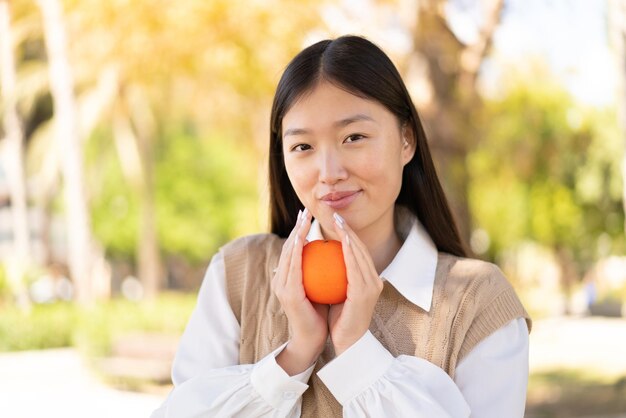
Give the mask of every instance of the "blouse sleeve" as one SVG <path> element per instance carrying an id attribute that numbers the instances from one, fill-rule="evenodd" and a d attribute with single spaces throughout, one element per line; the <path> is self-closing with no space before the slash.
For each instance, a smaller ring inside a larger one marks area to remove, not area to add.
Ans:
<path id="1" fill-rule="evenodd" d="M 523 417 L 528 375 L 528 333 L 525 321 L 521 318 L 512 321 L 478 344 L 458 365 L 454 380 L 443 370 L 424 359 L 405 355 L 394 358 L 371 333 L 367 332 L 359 341 L 319 371 L 318 375 L 341 404 L 346 418 L 374 416 L 381 417 L 402 417 L 417 416 L 440 417 Z"/>
<path id="2" fill-rule="evenodd" d="M 228 303 L 223 255 L 219 252 L 212 259 L 200 289 L 197 304 L 183 334 L 173 363 L 172 376 L 174 387 L 161 407 L 152 413 L 151 418 L 234 416 L 275 417 L 300 417 L 301 396 L 308 387 L 307 382 L 313 370 L 313 365 L 301 374 L 291 377 L 276 363 L 275 358 L 282 350 L 286 343 L 255 364 L 238 365 L 239 353 L 240 327 Z"/>
<path id="3" fill-rule="evenodd" d="M 525 318 L 518 318 L 491 335 L 477 345 L 457 366 L 455 374 L 455 381 L 470 406 L 472 417 L 489 418 L 503 417 L 520 418 L 524 417 L 529 370 L 529 336 L 527 324 Z"/>

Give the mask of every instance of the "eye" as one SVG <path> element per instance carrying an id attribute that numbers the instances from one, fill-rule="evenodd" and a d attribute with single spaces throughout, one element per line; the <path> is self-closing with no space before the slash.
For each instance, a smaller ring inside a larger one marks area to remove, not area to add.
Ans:
<path id="1" fill-rule="evenodd" d="M 347 136 L 344 142 L 348 142 L 349 143 L 357 141 L 361 139 L 365 138 L 365 136 L 360 134 L 352 134 L 348 136 Z"/>
<path id="2" fill-rule="evenodd" d="M 297 144 L 290 149 L 290 151 L 301 152 L 306 151 L 306 150 L 311 148 L 310 145 L 306 144 Z"/>

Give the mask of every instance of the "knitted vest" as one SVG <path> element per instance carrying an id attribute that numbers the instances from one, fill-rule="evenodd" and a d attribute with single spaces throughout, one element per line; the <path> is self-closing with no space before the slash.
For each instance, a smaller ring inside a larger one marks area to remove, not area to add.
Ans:
<path id="1" fill-rule="evenodd" d="M 462 258 L 439 252 L 431 309 L 427 312 L 407 300 L 387 280 L 377 303 L 370 326 L 370 331 L 394 357 L 404 354 L 423 358 L 438 366 L 453 378 L 456 366 L 481 340 L 514 319 L 524 316 L 530 329 L 531 321 L 513 289 L 495 265 L 478 260 Z M 279 259 L 284 240 L 272 234 L 260 234 L 240 238 L 223 247 L 229 302 L 241 326 L 239 364 L 251 364 L 257 362 L 289 339 L 288 322 L 278 300 L 270 289 L 270 282 Z M 330 338 L 317 362 L 302 401 L 302 417 L 342 417 L 342 407 L 318 377 L 316 372 L 335 357 Z"/>

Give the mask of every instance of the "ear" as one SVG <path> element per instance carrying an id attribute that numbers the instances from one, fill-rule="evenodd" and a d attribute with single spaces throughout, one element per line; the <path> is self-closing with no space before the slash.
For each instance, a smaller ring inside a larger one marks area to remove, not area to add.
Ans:
<path id="1" fill-rule="evenodd" d="M 406 122 L 401 129 L 402 143 L 402 148 L 401 152 L 402 164 L 405 165 L 412 159 L 415 153 L 416 147 L 415 138 L 412 127 Z"/>

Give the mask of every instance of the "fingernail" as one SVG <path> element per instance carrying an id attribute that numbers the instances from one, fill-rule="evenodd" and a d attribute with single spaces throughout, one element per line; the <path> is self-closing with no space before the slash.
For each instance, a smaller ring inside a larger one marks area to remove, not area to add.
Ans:
<path id="1" fill-rule="evenodd" d="M 298 244 L 299 236 L 300 235 L 296 235 L 294 242 L 294 245 L 297 245 Z"/>
<path id="2" fill-rule="evenodd" d="M 335 213 L 334 212 L 333 216 L 339 226 L 343 229 L 344 229 L 344 220 L 339 214 Z"/>
<path id="3" fill-rule="evenodd" d="M 306 219 L 306 218 L 308 214 L 308 208 L 305 208 L 303 212 L 302 213 L 302 219 Z"/>
<path id="4" fill-rule="evenodd" d="M 299 210 L 297 218 L 297 222 L 298 221 L 302 218 L 302 210 Z"/>

